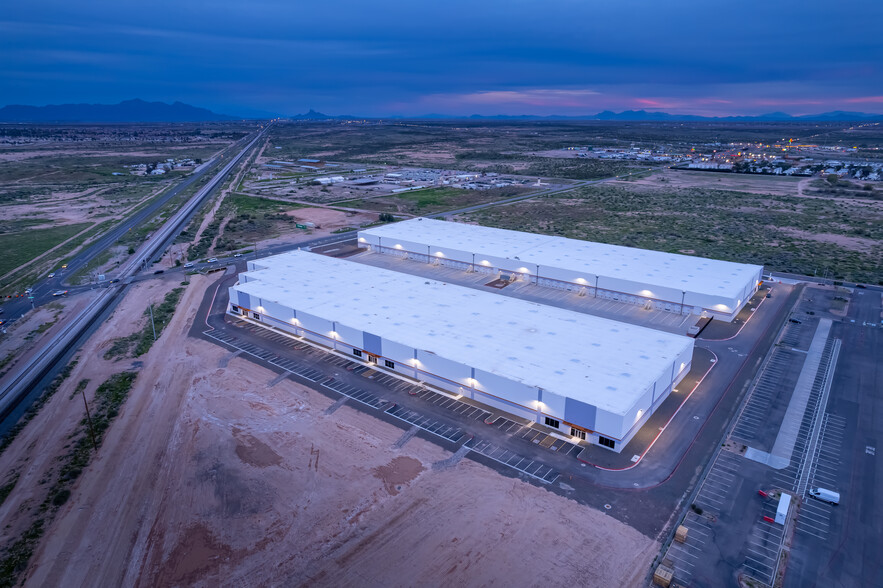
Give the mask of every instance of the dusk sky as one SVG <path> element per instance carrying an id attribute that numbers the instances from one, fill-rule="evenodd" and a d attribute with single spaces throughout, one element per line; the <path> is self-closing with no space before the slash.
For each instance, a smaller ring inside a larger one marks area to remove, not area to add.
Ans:
<path id="1" fill-rule="evenodd" d="M 230 114 L 255 115 L 264 112 L 292 115 L 312 108 L 326 113 L 373 116 L 429 114 L 592 114 L 602 110 L 642 109 L 707 115 L 758 114 L 775 111 L 802 114 L 841 110 L 883 113 L 883 2 L 878 0 L 701 2 L 678 0 L 551 0 L 339 1 L 155 1 L 147 4 L 104 0 L 50 1 L 6 2 L 0 20 L 0 104 L 112 103 L 132 98 L 170 102 L 176 100 Z"/>

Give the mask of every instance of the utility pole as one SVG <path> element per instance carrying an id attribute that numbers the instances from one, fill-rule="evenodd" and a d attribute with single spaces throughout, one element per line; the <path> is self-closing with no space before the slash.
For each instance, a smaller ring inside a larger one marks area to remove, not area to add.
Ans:
<path id="1" fill-rule="evenodd" d="M 81 390 L 82 397 L 83 397 L 90 434 L 91 439 L 93 444 L 93 449 L 97 452 L 97 444 L 89 410 L 85 395 L 85 386 L 83 386 Z"/>
<path id="2" fill-rule="evenodd" d="M 154 341 L 158 340 L 157 339 L 155 327 L 154 318 L 152 310 L 152 302 L 149 307 L 151 321 Z"/>

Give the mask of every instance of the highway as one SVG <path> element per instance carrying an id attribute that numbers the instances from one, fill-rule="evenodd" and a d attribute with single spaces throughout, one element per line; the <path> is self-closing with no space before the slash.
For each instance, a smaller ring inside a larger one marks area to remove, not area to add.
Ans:
<path id="1" fill-rule="evenodd" d="M 16 368 L 15 372 L 4 382 L 0 395 L 0 419 L 4 419 L 12 413 L 22 399 L 27 398 L 36 385 L 48 374 L 60 369 L 60 360 L 81 341 L 82 335 L 88 331 L 95 320 L 117 304 L 126 288 L 117 283 L 105 289 L 81 311 L 75 316 L 69 319 L 62 329 L 26 362 Z M 221 170 L 146 241 L 121 269 L 117 275 L 122 282 L 133 276 L 155 256 L 163 251 L 180 232 L 209 195 L 220 185 L 227 175 L 269 130 L 269 126 L 256 134 Z M 52 286 L 52 282 L 40 285 L 44 288 L 48 285 L 49 289 L 43 294 L 48 296 Z M 114 241 L 106 241 L 105 247 L 110 246 Z"/>
<path id="2" fill-rule="evenodd" d="M 210 172 L 215 170 L 220 162 L 242 150 L 242 146 L 250 142 L 250 138 L 246 137 L 229 147 L 220 155 L 207 162 L 175 186 L 167 190 L 145 207 L 121 222 L 74 257 L 64 270 L 56 271 L 53 278 L 46 277 L 32 286 L 32 301 L 25 297 L 12 299 L 4 304 L 5 320 L 13 320 L 20 317 L 34 306 L 39 306 L 51 301 L 53 292 L 67 290 L 71 292 L 82 291 L 84 288 L 72 288 L 65 283 L 68 276 L 72 275 L 94 259 L 124 236 L 125 233 L 151 219 L 171 200 L 200 180 Z"/>

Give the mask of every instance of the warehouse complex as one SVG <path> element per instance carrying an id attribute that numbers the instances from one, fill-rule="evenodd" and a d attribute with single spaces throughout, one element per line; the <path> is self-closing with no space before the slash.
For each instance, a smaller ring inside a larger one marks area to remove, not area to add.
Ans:
<path id="1" fill-rule="evenodd" d="M 682 314 L 700 314 L 731 321 L 760 285 L 763 267 L 695 257 L 459 223 L 419 218 L 359 231 L 359 243 L 377 252 L 491 274 L 503 274 L 503 278 L 527 280 L 540 286 L 563 289 Z"/>
<path id="2" fill-rule="evenodd" d="M 690 369 L 694 340 L 685 337 L 299 250 L 250 262 L 238 283 L 229 289 L 229 313 L 247 318 L 263 326 L 305 338 L 378 367 L 469 398 L 619 452 Z M 420 230 L 433 241 L 444 234 L 439 225 L 454 227 L 456 232 L 460 224 L 411 221 L 383 228 L 392 232 L 398 226 L 410 239 L 393 239 L 369 230 L 359 235 L 378 244 L 381 238 L 393 249 L 399 244 L 413 250 Z M 428 249 L 458 259 L 479 237 L 473 233 L 472 242 L 448 236 L 447 243 L 457 243 L 462 249 Z M 527 245 L 544 246 L 535 235 L 524 238 L 537 241 L 512 241 L 511 253 L 532 250 Z M 520 235 L 507 231 L 498 233 L 488 248 L 498 253 L 506 235 Z M 488 261 L 500 268 L 505 257 L 488 257 Z M 549 260 L 551 245 L 536 260 Z M 531 275 L 536 275 L 536 264 L 530 266 Z"/>

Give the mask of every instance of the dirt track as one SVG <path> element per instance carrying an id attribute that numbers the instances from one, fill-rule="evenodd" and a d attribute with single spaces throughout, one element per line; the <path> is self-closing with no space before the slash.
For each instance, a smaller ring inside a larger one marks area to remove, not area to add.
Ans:
<path id="1" fill-rule="evenodd" d="M 417 436 L 400 449 L 391 448 L 404 431 L 345 405 L 329 416 L 323 413 L 333 400 L 286 379 L 270 388 L 276 374 L 239 357 L 230 360 L 226 368 L 218 367 L 229 354 L 217 346 L 185 336 L 209 279 L 199 277 L 188 288 L 172 323 L 148 355 L 130 396 L 89 468 L 81 476 L 33 559 L 27 585 L 112 586 L 318 585 L 323 586 L 499 585 L 546 586 L 554 569 L 554 580 L 576 585 L 634 586 L 645 573 L 659 546 L 633 529 L 597 511 L 465 459 L 452 469 L 432 470 L 432 464 L 452 454 Z M 80 374 L 70 379 L 18 441 L 38 441 L 33 432 L 57 422 L 73 422 L 80 417 L 69 396 Z M 120 324 L 110 325 L 103 337 L 123 335 Z M 104 344 L 93 339 L 83 351 L 97 353 Z M 141 307 L 148 294 L 135 295 L 130 310 Z M 125 321 L 122 306 L 110 321 Z"/>

